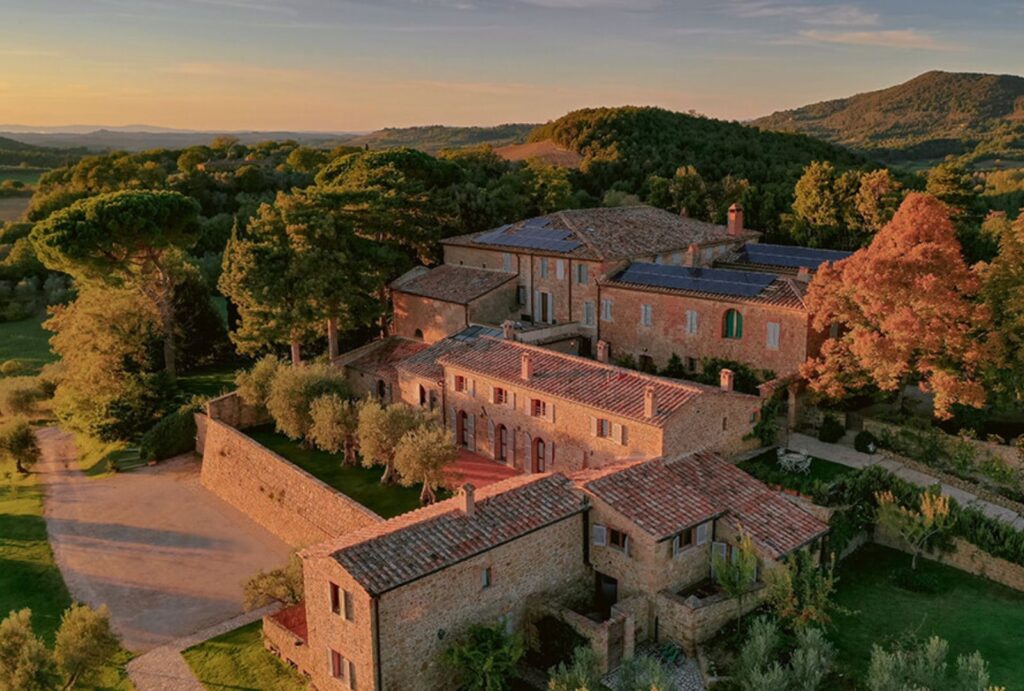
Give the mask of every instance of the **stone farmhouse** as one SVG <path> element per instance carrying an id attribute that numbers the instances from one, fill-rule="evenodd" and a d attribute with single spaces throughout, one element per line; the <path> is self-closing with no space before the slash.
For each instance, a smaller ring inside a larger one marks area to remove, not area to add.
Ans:
<path id="1" fill-rule="evenodd" d="M 466 483 L 454 498 L 387 520 L 364 518 L 301 551 L 307 600 L 263 620 L 265 645 L 307 675 L 317 689 L 435 689 L 452 685 L 438 656 L 473 623 L 499 623 L 542 644 L 551 625 L 568 626 L 590 644 L 606 670 L 616 668 L 641 642 L 672 640 L 691 652 L 736 614 L 736 603 L 708 586 L 716 554 L 729 559 L 743 533 L 755 544 L 760 568 L 747 608 L 764 600 L 760 574 L 797 550 L 824 551 L 828 526 L 816 507 L 779 494 L 738 469 L 726 458 L 757 443 L 750 434 L 772 382 L 762 388 L 762 396 L 735 391 L 733 371 L 724 368 L 715 387 L 615 366 L 615 357 L 632 356 L 642 369 L 662 368 L 675 353 L 695 372 L 703 357 L 735 360 L 793 382 L 799 366 L 824 340 L 811 329 L 803 299 L 810 276 L 823 261 L 842 260 L 844 253 L 760 244 L 758 233 L 744 229 L 742 209 L 734 205 L 723 227 L 644 207 L 564 211 L 444 241 L 444 264 L 417 268 L 392 283 L 394 318 L 391 335 L 337 358 L 357 393 L 437 411 L 463 453 L 503 467 L 511 477 L 480 488 Z M 795 386 L 790 386 L 790 409 L 795 410 Z"/>

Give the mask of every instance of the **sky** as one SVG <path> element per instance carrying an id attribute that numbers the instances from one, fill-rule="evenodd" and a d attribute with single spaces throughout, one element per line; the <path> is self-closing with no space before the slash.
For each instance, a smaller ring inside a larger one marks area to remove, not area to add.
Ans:
<path id="1" fill-rule="evenodd" d="M 787 108 L 889 86 L 931 69 L 1024 74 L 1024 2 L 997 0 L 902 0 L 851 2 L 767 0 L 0 0 L 0 125 L 145 124 L 188 129 L 354 131 L 427 124 L 470 125 L 547 121 L 582 106 L 655 105 L 722 118 L 743 120 Z"/>

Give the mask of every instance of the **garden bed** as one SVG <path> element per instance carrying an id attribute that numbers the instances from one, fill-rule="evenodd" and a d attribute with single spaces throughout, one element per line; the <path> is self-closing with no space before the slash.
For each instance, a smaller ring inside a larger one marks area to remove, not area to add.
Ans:
<path id="1" fill-rule="evenodd" d="M 795 492 L 808 497 L 813 496 L 819 486 L 829 484 L 839 478 L 856 472 L 856 469 L 818 458 L 812 458 L 809 473 L 786 472 L 779 467 L 776 451 L 772 449 L 757 456 L 737 464 L 739 468 L 772 487 Z"/>

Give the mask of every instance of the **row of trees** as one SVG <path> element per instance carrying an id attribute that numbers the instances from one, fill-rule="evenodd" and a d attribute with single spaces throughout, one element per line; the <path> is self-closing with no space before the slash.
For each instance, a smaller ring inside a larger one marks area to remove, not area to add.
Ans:
<path id="1" fill-rule="evenodd" d="M 237 380 L 239 394 L 246 404 L 265 408 L 273 418 L 277 430 L 290 438 L 341 456 L 343 464 L 383 468 L 381 484 L 397 483 L 409 487 L 421 485 L 421 501 L 425 504 L 432 503 L 447 479 L 447 470 L 457 457 L 457 450 L 449 433 L 441 426 L 436 414 L 400 403 L 383 406 L 375 397 L 353 401 L 343 371 L 330 365 L 317 363 L 287 366 L 272 356 L 265 356 L 250 371 L 240 373 Z"/>

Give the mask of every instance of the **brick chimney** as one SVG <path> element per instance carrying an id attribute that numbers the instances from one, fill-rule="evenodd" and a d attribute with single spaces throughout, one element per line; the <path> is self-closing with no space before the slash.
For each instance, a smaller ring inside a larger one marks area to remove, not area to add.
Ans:
<path id="1" fill-rule="evenodd" d="M 810 269 L 807 267 L 799 267 L 796 278 L 798 280 L 806 282 L 810 281 L 811 277 Z"/>
<path id="2" fill-rule="evenodd" d="M 729 235 L 734 236 L 742 235 L 744 231 L 743 224 L 743 207 L 737 203 L 733 203 L 728 210 L 728 221 L 727 225 Z"/>
<path id="3" fill-rule="evenodd" d="M 647 419 L 652 419 L 657 413 L 657 400 L 654 385 L 649 384 L 644 387 L 644 417 Z"/>
<path id="4" fill-rule="evenodd" d="M 507 320 L 502 323 L 502 331 L 504 340 L 508 340 L 510 341 L 515 340 L 515 322 L 511 320 Z"/>
<path id="5" fill-rule="evenodd" d="M 608 363 L 609 359 L 609 345 L 607 341 L 602 339 L 597 341 L 596 348 L 596 358 L 599 362 Z"/>
<path id="6" fill-rule="evenodd" d="M 531 381 L 533 374 L 533 363 L 531 353 L 527 352 L 523 352 L 521 355 L 521 378 L 525 381 Z"/>
<path id="7" fill-rule="evenodd" d="M 724 391 L 732 391 L 734 387 L 735 374 L 733 370 L 724 367 L 720 372 L 720 388 Z"/>
<path id="8" fill-rule="evenodd" d="M 466 483 L 461 486 L 461 492 L 459 496 L 459 507 L 468 518 L 473 518 L 475 513 L 475 489 L 473 484 Z"/>
<path id="9" fill-rule="evenodd" d="M 683 265 L 687 267 L 696 267 L 699 263 L 700 249 L 698 245 L 694 243 L 689 245 L 683 259 Z"/>

